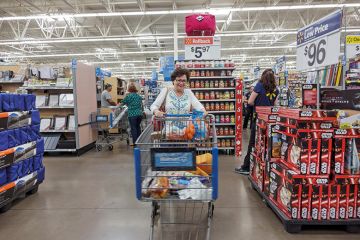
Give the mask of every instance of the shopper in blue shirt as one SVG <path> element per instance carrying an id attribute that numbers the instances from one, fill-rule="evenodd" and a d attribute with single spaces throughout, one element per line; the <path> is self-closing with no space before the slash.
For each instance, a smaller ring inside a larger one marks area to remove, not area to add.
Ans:
<path id="1" fill-rule="evenodd" d="M 266 69 L 262 74 L 260 81 L 256 85 L 248 100 L 248 104 L 254 106 L 256 112 L 256 106 L 274 106 L 276 100 L 279 92 L 276 86 L 274 73 L 272 69 Z M 252 151 L 252 149 L 255 145 L 256 121 L 256 113 L 252 120 L 253 122 L 252 124 L 250 138 L 248 146 L 247 155 L 245 156 L 243 165 L 239 168 L 235 168 L 235 172 L 240 174 L 247 175 L 249 174 L 250 162 L 250 158 Z"/>

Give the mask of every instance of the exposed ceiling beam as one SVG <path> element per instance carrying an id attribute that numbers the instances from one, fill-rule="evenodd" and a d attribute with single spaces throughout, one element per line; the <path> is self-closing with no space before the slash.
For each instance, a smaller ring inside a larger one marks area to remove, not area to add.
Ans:
<path id="1" fill-rule="evenodd" d="M 160 16 L 154 20 L 144 27 L 137 32 L 137 34 L 141 33 L 153 25 L 164 17 L 166 16 L 164 15 L 162 15 Z"/>

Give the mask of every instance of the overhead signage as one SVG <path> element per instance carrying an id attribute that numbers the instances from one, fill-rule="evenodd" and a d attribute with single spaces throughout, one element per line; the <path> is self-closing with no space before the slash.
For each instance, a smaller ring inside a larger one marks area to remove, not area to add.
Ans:
<path id="1" fill-rule="evenodd" d="M 212 36 L 209 36 L 205 37 L 187 37 L 184 39 L 185 47 L 185 59 L 188 60 L 211 60 L 220 59 L 221 57 L 221 38 L 219 37 Z"/>
<path id="2" fill-rule="evenodd" d="M 342 23 L 342 11 L 340 10 L 330 14 L 323 18 L 299 30 L 297 34 L 297 70 L 302 71 L 317 68 L 334 64 L 338 63 L 340 54 L 340 30 Z"/>
<path id="3" fill-rule="evenodd" d="M 276 63 L 274 67 L 274 71 L 276 75 L 277 74 L 281 72 L 284 72 L 286 68 L 286 58 L 287 57 L 283 56 L 281 57 L 280 57 L 276 59 Z"/>
<path id="4" fill-rule="evenodd" d="M 260 68 L 261 67 L 258 66 L 254 67 L 253 73 L 254 71 L 254 77 L 255 79 L 259 79 L 260 77 Z"/>
<path id="5" fill-rule="evenodd" d="M 360 35 L 350 35 L 346 36 L 346 57 L 349 58 L 347 59 L 352 58 L 360 54 Z"/>

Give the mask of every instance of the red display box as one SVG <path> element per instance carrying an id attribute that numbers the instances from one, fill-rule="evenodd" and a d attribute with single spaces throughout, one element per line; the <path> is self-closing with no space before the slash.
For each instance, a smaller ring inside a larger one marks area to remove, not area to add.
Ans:
<path id="1" fill-rule="evenodd" d="M 334 134 L 334 153 L 335 151 L 334 168 L 335 174 L 360 174 L 360 129 L 335 129 Z"/>
<path id="2" fill-rule="evenodd" d="M 263 192 L 264 190 L 264 180 L 265 164 L 262 160 L 253 154 L 252 153 L 250 160 L 250 171 L 249 175 L 252 179 L 257 185 L 259 189 Z"/>
<path id="3" fill-rule="evenodd" d="M 317 184 L 315 185 L 329 184 L 329 175 L 324 175 L 314 176 L 302 175 L 298 172 L 294 171 L 290 169 L 285 165 L 281 163 L 272 163 L 270 173 L 269 198 L 273 200 L 282 212 L 284 212 L 289 218 L 298 219 L 303 219 L 301 218 L 310 219 L 311 217 L 311 213 L 312 185 Z"/>
<path id="4" fill-rule="evenodd" d="M 297 120 L 319 121 L 331 121 L 335 122 L 337 119 L 337 111 L 329 110 L 323 110 L 303 109 L 279 108 L 279 113 L 278 111 L 279 116 L 285 117 Z"/>

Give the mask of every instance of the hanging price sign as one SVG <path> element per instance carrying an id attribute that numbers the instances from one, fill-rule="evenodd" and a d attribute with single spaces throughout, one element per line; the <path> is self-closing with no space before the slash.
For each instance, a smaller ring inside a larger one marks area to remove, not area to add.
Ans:
<path id="1" fill-rule="evenodd" d="M 300 71 L 326 66 L 338 63 L 340 54 L 340 31 L 342 20 L 342 12 L 343 11 L 339 10 L 319 20 L 318 21 L 299 30 L 297 34 L 297 70 Z"/>
<path id="2" fill-rule="evenodd" d="M 355 57 L 355 56 L 360 54 L 360 35 L 349 35 L 347 36 L 346 37 L 346 56 L 347 58 L 351 58 Z"/>
<path id="3" fill-rule="evenodd" d="M 186 37 L 184 41 L 185 45 L 185 59 L 190 60 L 209 60 L 220 59 L 221 57 L 220 51 L 221 49 L 221 41 L 220 37 L 214 37 L 210 36 L 212 37 Z"/>

